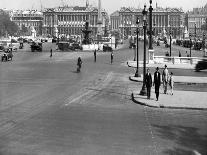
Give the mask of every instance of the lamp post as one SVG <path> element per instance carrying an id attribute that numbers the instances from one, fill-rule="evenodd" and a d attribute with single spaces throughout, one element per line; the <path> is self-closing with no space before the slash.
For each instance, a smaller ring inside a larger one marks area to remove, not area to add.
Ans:
<path id="1" fill-rule="evenodd" d="M 203 31 L 203 41 L 202 46 L 203 44 L 203 51 L 205 57 L 205 33 Z"/>
<path id="2" fill-rule="evenodd" d="M 153 49 L 152 44 L 152 10 L 153 12 L 152 4 L 152 0 L 148 1 L 150 2 L 149 13 L 149 49 Z"/>
<path id="3" fill-rule="evenodd" d="M 136 41 L 137 41 L 136 45 L 137 43 L 136 47 L 137 51 L 137 66 L 136 70 L 135 77 L 140 77 L 141 75 L 139 73 L 139 55 L 138 50 L 139 46 L 138 46 L 139 32 L 139 24 L 140 22 L 138 16 L 136 22 L 137 26 L 136 33 L 137 37 Z"/>
<path id="4" fill-rule="evenodd" d="M 143 17 L 143 22 L 144 36 L 144 60 L 143 64 L 144 62 L 143 67 L 143 81 L 142 90 L 140 91 L 140 95 L 146 95 L 147 94 L 146 91 L 145 79 L 146 71 L 146 35 L 147 23 L 146 19 L 147 21 L 147 14 L 146 5 L 144 5 L 144 10 L 142 11 Z"/>
<path id="5" fill-rule="evenodd" d="M 194 29 L 195 35 L 195 39 L 196 41 L 196 22 L 194 26 L 195 26 Z"/>
<path id="6" fill-rule="evenodd" d="M 170 33 L 170 58 L 171 56 L 172 48 L 171 44 L 172 40 L 171 31 L 171 29 L 169 35 Z"/>
<path id="7" fill-rule="evenodd" d="M 111 41 L 111 49 L 112 47 L 112 36 L 110 37 Z"/>
<path id="8" fill-rule="evenodd" d="M 191 56 L 191 47 L 192 45 L 191 34 L 189 35 L 190 39 L 190 58 Z"/>

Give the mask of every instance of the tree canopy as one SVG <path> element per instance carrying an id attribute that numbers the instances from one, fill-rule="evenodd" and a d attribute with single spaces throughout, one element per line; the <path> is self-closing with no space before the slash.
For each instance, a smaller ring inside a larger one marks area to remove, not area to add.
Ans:
<path id="1" fill-rule="evenodd" d="M 1 10 L 0 11 L 0 36 L 5 36 L 7 34 L 11 35 L 11 36 L 16 34 L 18 30 L 18 26 L 12 21 L 10 20 L 9 13 L 8 15 L 5 11 Z"/>

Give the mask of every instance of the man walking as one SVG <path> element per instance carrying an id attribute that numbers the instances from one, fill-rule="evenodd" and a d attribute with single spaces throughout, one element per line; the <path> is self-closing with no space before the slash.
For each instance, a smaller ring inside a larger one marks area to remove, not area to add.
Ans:
<path id="1" fill-rule="evenodd" d="M 96 62 L 96 50 L 95 48 L 94 55 L 94 62 Z"/>
<path id="2" fill-rule="evenodd" d="M 165 69 L 163 71 L 162 76 L 163 86 L 164 90 L 164 94 L 168 93 L 167 92 L 167 88 L 169 76 L 169 72 L 167 68 L 167 65 L 165 65 Z"/>
<path id="3" fill-rule="evenodd" d="M 155 72 L 154 75 L 154 79 L 153 86 L 155 86 L 156 102 L 157 100 L 158 102 L 159 96 L 159 90 L 161 82 L 161 74 L 160 76 L 159 68 L 157 67 Z"/>
<path id="4" fill-rule="evenodd" d="M 112 51 L 111 54 L 111 65 L 113 62 L 113 56 L 114 56 Z"/>
<path id="5" fill-rule="evenodd" d="M 149 69 L 148 67 L 147 72 L 145 76 L 145 83 L 147 90 L 147 98 L 150 99 L 151 93 L 152 81 L 152 77 L 150 72 L 149 74 Z"/>
<path id="6" fill-rule="evenodd" d="M 50 59 L 52 56 L 52 48 L 50 51 Z"/>

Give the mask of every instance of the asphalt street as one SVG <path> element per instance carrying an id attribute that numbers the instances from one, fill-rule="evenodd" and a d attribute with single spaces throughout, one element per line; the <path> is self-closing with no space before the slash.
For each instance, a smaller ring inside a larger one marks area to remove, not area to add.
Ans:
<path id="1" fill-rule="evenodd" d="M 52 58 L 49 57 L 49 49 L 46 51 L 33 53 L 28 50 L 21 51 L 14 54 L 14 60 L 0 64 L 0 154 L 3 155 L 58 155 L 120 155 L 163 155 L 167 154 L 188 155 L 197 152 L 203 154 L 207 153 L 206 145 L 207 143 L 207 111 L 154 109 L 135 104 L 131 99 L 132 88 L 141 88 L 137 84 L 128 79 L 129 75 L 133 73 L 133 69 L 127 67 L 126 60 L 133 60 L 133 50 L 124 48 L 114 52 L 114 63 L 110 64 L 110 53 L 97 52 L 97 62 L 94 63 L 93 52 L 76 52 L 66 53 L 54 52 Z M 78 56 L 82 56 L 83 66 L 80 73 L 76 73 L 76 63 Z M 190 73 L 194 71 L 186 71 L 186 75 Z M 177 70 L 177 73 L 181 74 L 183 73 Z"/>

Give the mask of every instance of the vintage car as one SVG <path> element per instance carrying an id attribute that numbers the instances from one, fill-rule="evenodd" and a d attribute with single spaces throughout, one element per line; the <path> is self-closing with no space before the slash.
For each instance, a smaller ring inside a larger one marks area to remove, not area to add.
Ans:
<path id="1" fill-rule="evenodd" d="M 104 52 L 107 51 L 113 51 L 112 46 L 111 48 L 108 44 L 104 44 L 103 46 L 103 50 Z"/>
<path id="2" fill-rule="evenodd" d="M 5 52 L 5 47 L 2 45 L 0 45 L 0 52 Z"/>
<path id="3" fill-rule="evenodd" d="M 71 44 L 73 48 L 74 46 L 75 51 L 76 49 L 83 50 L 82 46 L 79 46 L 81 45 L 77 43 L 72 43 L 74 44 Z"/>
<path id="4" fill-rule="evenodd" d="M 5 52 L 1 57 L 1 58 L 2 63 L 3 61 L 7 61 L 12 60 L 13 56 L 13 55 L 11 51 L 7 53 Z"/>
<path id="5" fill-rule="evenodd" d="M 42 43 L 38 42 L 40 43 L 33 42 L 31 46 L 30 45 L 31 49 L 32 52 L 37 51 L 42 52 Z"/>
<path id="6" fill-rule="evenodd" d="M 203 59 L 203 60 L 197 62 L 196 66 L 195 67 L 195 71 L 199 72 L 200 71 L 206 69 L 207 69 L 207 59 Z"/>

